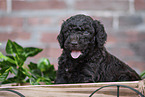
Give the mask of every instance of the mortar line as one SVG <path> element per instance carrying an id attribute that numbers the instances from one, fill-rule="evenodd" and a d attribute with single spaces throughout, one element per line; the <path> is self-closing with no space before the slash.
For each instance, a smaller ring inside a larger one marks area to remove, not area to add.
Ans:
<path id="1" fill-rule="evenodd" d="M 136 13 L 135 12 L 134 0 L 129 0 L 129 12 L 132 14 Z"/>
<path id="2" fill-rule="evenodd" d="M 7 13 L 11 13 L 12 9 L 12 0 L 6 0 L 7 12 Z"/>

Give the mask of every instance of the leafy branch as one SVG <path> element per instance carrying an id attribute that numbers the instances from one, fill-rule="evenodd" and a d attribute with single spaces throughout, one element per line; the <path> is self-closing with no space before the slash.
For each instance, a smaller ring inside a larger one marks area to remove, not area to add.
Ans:
<path id="1" fill-rule="evenodd" d="M 141 78 L 144 79 L 145 79 L 145 69 L 140 75 Z"/>
<path id="2" fill-rule="evenodd" d="M 5 50 L 7 54 L 6 56 L 4 55 L 0 52 L 0 81 L 2 84 L 9 83 L 17 83 L 17 84 L 29 82 L 31 84 L 39 84 L 40 81 L 47 83 L 45 84 L 50 84 L 52 80 L 53 81 L 54 81 L 56 72 L 53 65 L 51 65 L 48 59 L 44 58 L 41 59 L 37 64 L 30 62 L 30 65 L 29 63 L 28 68 L 24 68 L 24 64 L 26 60 L 28 57 L 32 57 L 36 55 L 42 51 L 43 50 L 39 48 L 29 47 L 23 47 L 16 43 L 16 42 L 9 40 L 8 39 Z M 14 76 L 9 78 L 8 76 L 10 73 L 14 75 Z"/>

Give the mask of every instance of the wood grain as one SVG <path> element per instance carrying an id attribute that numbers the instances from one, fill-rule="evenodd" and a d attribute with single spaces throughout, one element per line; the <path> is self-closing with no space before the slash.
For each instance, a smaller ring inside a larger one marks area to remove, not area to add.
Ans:
<path id="1" fill-rule="evenodd" d="M 140 80 L 142 81 L 137 81 L 119 82 L 111 82 L 95 83 L 91 83 L 73 84 L 65 84 L 47 85 L 36 85 L 18 86 L 7 86 L 5 85 L 0 87 L 0 89 L 11 89 L 21 93 L 25 96 L 28 97 L 89 97 L 90 94 L 97 89 L 103 86 L 110 85 L 126 85 L 131 87 L 143 93 L 144 93 L 145 84 L 145 80 Z M 92 97 L 116 97 L 117 93 L 117 87 L 106 87 L 108 88 L 104 88 L 93 95 Z M 138 97 L 138 96 L 135 92 L 131 90 L 126 88 L 120 87 L 120 97 Z M 18 97 L 17 95 L 8 91 L 0 91 L 0 97 Z"/>

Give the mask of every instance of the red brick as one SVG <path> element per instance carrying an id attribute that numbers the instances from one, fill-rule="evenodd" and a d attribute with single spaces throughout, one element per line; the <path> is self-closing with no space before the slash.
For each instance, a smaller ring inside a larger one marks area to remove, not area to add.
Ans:
<path id="1" fill-rule="evenodd" d="M 127 32 L 126 31 L 124 35 L 126 35 L 126 41 L 129 42 L 133 43 L 133 42 L 137 42 L 137 41 L 145 41 L 145 32 L 138 32 L 138 31 L 127 31 Z M 125 36 L 124 37 L 125 37 Z"/>
<path id="2" fill-rule="evenodd" d="M 62 9 L 66 8 L 66 5 L 64 1 L 58 0 L 51 0 L 45 1 L 47 0 L 37 1 L 30 1 L 26 0 L 28 1 L 23 1 L 13 0 L 12 3 L 12 10 L 37 10 L 52 9 Z"/>
<path id="3" fill-rule="evenodd" d="M 141 34 L 141 31 L 138 35 L 138 41 L 145 41 L 145 31 L 143 32 Z"/>
<path id="4" fill-rule="evenodd" d="M 120 16 L 119 19 L 119 27 L 121 28 L 125 28 L 134 27 L 139 25 L 144 22 L 143 21 L 143 20 L 141 16 L 138 16 L 132 15 L 130 16 Z"/>
<path id="5" fill-rule="evenodd" d="M 11 33 L 0 33 L 0 41 L 7 41 L 8 39 L 13 40 L 17 39 L 26 40 L 30 39 L 31 36 L 30 33 L 20 32 L 15 32 Z"/>
<path id="6" fill-rule="evenodd" d="M 52 33 L 54 32 L 50 33 L 42 33 L 41 41 L 46 43 L 53 42 L 57 42 L 57 39 L 58 33 L 54 33 L 56 32 Z"/>
<path id="7" fill-rule="evenodd" d="M 107 42 L 108 44 L 109 42 L 112 43 L 116 43 L 117 41 L 117 37 L 116 37 L 112 34 L 109 35 L 108 33 Z"/>
<path id="8" fill-rule="evenodd" d="M 145 11 L 145 0 L 135 0 L 135 9 L 138 11 L 142 11 L 140 10 Z"/>
<path id="9" fill-rule="evenodd" d="M 139 32 L 135 31 L 124 31 L 126 32 L 122 31 L 120 32 L 115 33 L 117 34 L 112 34 L 115 38 L 116 36 L 116 40 L 118 40 L 115 42 L 122 43 L 131 43 L 135 42 L 139 40 L 138 36 Z M 108 37 L 110 36 L 109 34 Z"/>
<path id="10" fill-rule="evenodd" d="M 49 17 L 37 18 L 39 17 L 34 17 L 32 18 L 28 18 L 28 24 L 31 25 L 37 25 L 50 24 L 52 22 L 50 18 Z"/>
<path id="11" fill-rule="evenodd" d="M 0 17 L 0 26 L 13 26 L 18 27 L 22 26 L 23 20 L 23 18 L 9 17 Z"/>
<path id="12" fill-rule="evenodd" d="M 61 55 L 61 49 L 57 48 L 47 48 L 46 52 L 48 55 L 48 57 L 52 57 L 57 58 Z"/>
<path id="13" fill-rule="evenodd" d="M 44 50 L 35 56 L 34 55 L 34 59 L 39 59 L 43 57 L 48 57 L 48 54 L 45 52 L 47 52 L 46 48 L 42 48 Z M 38 47 L 40 48 L 42 47 Z"/>
<path id="14" fill-rule="evenodd" d="M 0 33 L 0 41 L 7 41 L 9 39 L 14 40 L 17 36 L 17 34 L 15 33 Z"/>
<path id="15" fill-rule="evenodd" d="M 80 0 L 76 1 L 75 5 L 76 9 L 85 10 L 111 10 L 115 11 L 118 10 L 116 11 L 121 10 L 125 11 L 129 10 L 129 1 L 127 0 Z"/>
<path id="16" fill-rule="evenodd" d="M 133 67 L 131 68 L 135 68 L 139 70 L 141 71 L 139 72 L 143 72 L 145 69 L 145 64 L 144 66 L 145 62 L 137 61 L 132 60 L 127 62 L 129 66 Z"/>
<path id="17" fill-rule="evenodd" d="M 64 21 L 66 21 L 69 17 L 70 19 L 71 15 L 67 15 L 58 17 L 59 18 L 58 21 L 58 26 L 59 24 L 60 28 Z"/>
<path id="18" fill-rule="evenodd" d="M 97 17 L 93 16 L 91 17 L 95 20 L 99 20 L 101 23 L 102 24 L 103 24 L 105 28 L 112 28 L 113 20 L 113 18 L 111 17 Z"/>
<path id="19" fill-rule="evenodd" d="M 6 10 L 6 0 L 0 0 L 0 10 Z"/>
<path id="20" fill-rule="evenodd" d="M 138 32 L 134 31 L 129 31 L 125 33 L 126 35 L 126 40 L 125 38 L 126 42 L 132 42 L 130 43 L 138 41 Z"/>
<path id="21" fill-rule="evenodd" d="M 133 50 L 129 48 L 123 48 L 119 46 L 120 47 L 116 46 L 112 48 L 108 51 L 111 51 L 111 53 L 121 59 L 125 60 L 125 58 L 134 56 L 135 54 Z"/>
<path id="22" fill-rule="evenodd" d="M 118 52 L 121 53 L 122 56 L 134 56 L 135 54 L 131 49 L 127 48 L 120 48 L 122 49 Z"/>
<path id="23" fill-rule="evenodd" d="M 61 49 L 57 48 L 53 48 L 49 47 L 50 48 L 45 47 L 41 53 L 34 57 L 36 58 L 47 57 L 51 57 L 56 59 L 60 56 L 62 52 Z"/>
<path id="24" fill-rule="evenodd" d="M 31 34 L 26 32 L 22 32 L 18 33 L 17 39 L 25 40 L 29 40 L 31 38 Z"/>

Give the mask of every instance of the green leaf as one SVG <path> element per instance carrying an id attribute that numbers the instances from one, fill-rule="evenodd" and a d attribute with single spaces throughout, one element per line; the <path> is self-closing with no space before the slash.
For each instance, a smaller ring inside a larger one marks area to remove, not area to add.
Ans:
<path id="1" fill-rule="evenodd" d="M 15 59 L 18 65 L 18 66 L 22 67 L 25 61 L 26 61 L 26 57 L 25 56 L 16 54 Z"/>
<path id="2" fill-rule="evenodd" d="M 5 71 L 11 67 L 9 66 L 5 65 L 7 66 L 1 66 L 0 73 L 0 75 L 4 73 L 5 72 L 7 72 Z"/>
<path id="3" fill-rule="evenodd" d="M 14 53 L 13 48 L 13 42 L 10 40 L 7 41 L 6 49 L 5 49 L 7 54 L 13 54 Z"/>
<path id="4" fill-rule="evenodd" d="M 7 54 L 15 54 L 13 53 L 18 54 L 20 54 L 24 52 L 24 51 L 23 47 L 16 43 L 17 42 L 13 42 L 10 40 L 9 39 L 6 46 L 6 50 Z"/>
<path id="5" fill-rule="evenodd" d="M 24 51 L 23 47 L 18 44 L 15 42 L 13 42 L 14 50 L 15 53 L 18 54 L 22 54 Z"/>
<path id="6" fill-rule="evenodd" d="M 38 63 L 37 66 L 42 72 L 47 70 L 50 66 L 50 63 L 48 59 L 46 58 L 41 58 Z"/>
<path id="7" fill-rule="evenodd" d="M 18 67 L 17 79 L 17 83 L 23 83 L 23 82 L 26 77 L 27 76 L 23 73 L 24 69 L 21 67 L 19 69 Z"/>
<path id="8" fill-rule="evenodd" d="M 24 55 L 27 57 L 32 57 L 36 55 L 44 49 L 42 49 L 32 47 L 27 47 L 25 48 L 24 49 Z"/>
<path id="9" fill-rule="evenodd" d="M 22 70 L 23 74 L 30 78 L 31 77 L 33 76 L 27 72 L 30 70 L 26 69 L 23 69 L 22 67 Z"/>
<path id="10" fill-rule="evenodd" d="M 32 62 L 30 62 L 29 66 L 28 64 L 29 70 L 29 71 L 34 78 L 39 78 L 41 75 L 41 71 L 37 68 L 37 64 L 36 64 Z"/>
<path id="11" fill-rule="evenodd" d="M 3 81 L 2 84 L 15 83 L 17 82 L 16 78 L 17 79 L 16 75 L 15 77 L 9 78 Z"/>
<path id="12" fill-rule="evenodd" d="M 28 66 L 30 70 L 38 69 L 37 66 L 38 65 L 32 62 L 30 62 L 30 64 Z"/>
<path id="13" fill-rule="evenodd" d="M 2 81 L 6 80 L 7 77 L 10 71 L 11 67 L 8 68 L 7 67 L 3 73 L 1 69 L 0 74 L 0 81 L 4 82 Z"/>
<path id="14" fill-rule="evenodd" d="M 11 74 L 12 73 L 16 76 L 18 72 L 18 69 L 17 68 L 12 66 L 10 72 L 11 70 Z"/>
<path id="15" fill-rule="evenodd" d="M 9 73 L 9 70 L 8 70 L 2 74 L 0 74 L 0 80 L 1 82 L 5 81 Z"/>
<path id="16" fill-rule="evenodd" d="M 3 70 L 4 68 L 8 68 L 12 66 L 12 67 L 16 67 L 16 64 L 11 63 L 8 61 L 2 60 L 4 61 L 0 61 L 0 67 L 1 69 L 0 70 Z"/>
<path id="17" fill-rule="evenodd" d="M 54 81 L 56 77 L 56 72 L 54 66 L 55 65 L 50 65 L 49 69 L 48 69 L 44 72 L 43 72 L 45 76 L 45 77 L 49 77 L 50 79 Z"/>
<path id="18" fill-rule="evenodd" d="M 141 78 L 145 76 L 145 69 L 140 75 Z"/>
<path id="19" fill-rule="evenodd" d="M 7 61 L 9 61 L 11 63 L 15 64 L 15 61 L 9 57 L 8 56 L 4 56 L 0 51 L 0 59 Z"/>
<path id="20" fill-rule="evenodd" d="M 50 84 L 51 80 L 48 78 L 50 77 L 39 77 L 37 80 L 38 84 L 40 82 L 49 82 Z"/>
<path id="21" fill-rule="evenodd" d="M 35 78 L 31 77 L 29 80 L 31 85 L 40 85 Z"/>
<path id="22" fill-rule="evenodd" d="M 1 43 L 0 43 L 1 46 L 3 44 Z"/>

